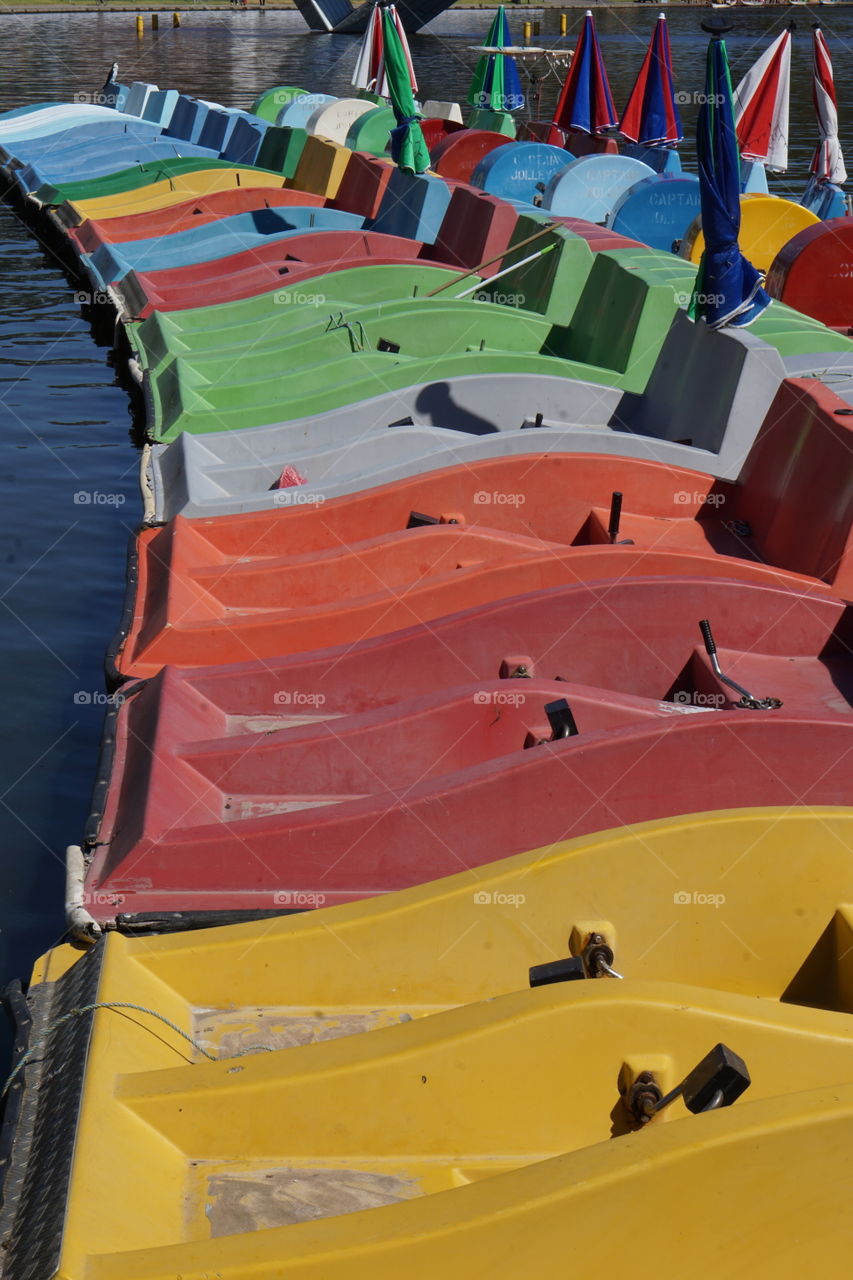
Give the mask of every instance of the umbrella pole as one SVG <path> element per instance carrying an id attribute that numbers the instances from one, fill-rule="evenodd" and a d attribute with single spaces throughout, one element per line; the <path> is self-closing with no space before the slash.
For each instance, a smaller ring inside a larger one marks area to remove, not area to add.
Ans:
<path id="1" fill-rule="evenodd" d="M 470 276 L 477 273 L 486 267 L 506 257 L 508 253 L 523 248 L 539 239 L 556 228 L 559 224 L 549 223 L 538 232 L 469 269 L 462 272 L 449 281 L 423 295 L 425 297 L 431 297 L 451 287 Z M 520 264 L 512 264 L 516 266 Z"/>

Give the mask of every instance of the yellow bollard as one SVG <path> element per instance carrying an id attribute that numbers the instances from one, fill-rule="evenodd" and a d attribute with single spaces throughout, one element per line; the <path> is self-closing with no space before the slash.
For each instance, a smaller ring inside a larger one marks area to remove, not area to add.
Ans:
<path id="1" fill-rule="evenodd" d="M 144 35 L 144 18 L 139 14 L 136 19 L 136 28 L 137 36 L 141 39 Z"/>
<path id="2" fill-rule="evenodd" d="M 567 32 L 567 14 L 563 13 L 560 16 L 560 36 L 566 36 Z"/>
<path id="3" fill-rule="evenodd" d="M 173 11 L 172 20 L 173 27 L 177 28 L 181 26 L 181 21 L 180 14 Z"/>
<path id="4" fill-rule="evenodd" d="M 152 30 L 158 30 L 159 26 L 159 17 L 157 13 L 152 13 L 151 18 L 151 24 Z"/>
<path id="5" fill-rule="evenodd" d="M 525 42 L 529 42 L 532 34 L 532 23 L 526 20 L 523 24 L 523 37 Z"/>

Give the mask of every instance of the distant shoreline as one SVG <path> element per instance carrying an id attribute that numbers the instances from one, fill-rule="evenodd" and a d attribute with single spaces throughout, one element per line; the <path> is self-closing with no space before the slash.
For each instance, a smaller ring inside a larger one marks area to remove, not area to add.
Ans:
<path id="1" fill-rule="evenodd" d="M 256 0 L 248 0 L 246 5 L 236 5 L 230 0 L 187 0 L 182 4 L 173 0 L 156 0 L 138 5 L 128 4 L 126 0 L 104 0 L 100 2 L 85 0 L 75 3 L 62 0 L 34 0 L 24 5 L 6 5 L 0 0 L 0 15 L 36 15 L 50 12 L 58 14 L 95 14 L 104 12 L 138 14 L 178 11 L 186 14 L 248 8 L 297 12 L 295 0 L 267 0 L 263 6 Z M 516 3 L 510 0 L 506 6 L 509 14 L 523 12 L 535 13 L 547 9 L 564 10 L 593 8 L 593 12 L 642 4 L 647 9 L 656 8 L 662 0 L 520 0 Z M 490 0 L 458 0 L 448 11 L 463 9 L 494 11 L 498 6 Z M 663 0 L 667 8 L 711 8 L 709 0 Z M 809 0 L 808 8 L 849 7 L 853 0 L 834 0 L 831 6 L 820 4 L 818 0 Z M 767 0 L 766 8 L 792 7 L 786 0 Z M 731 5 L 735 8 L 760 6 Z"/>
<path id="2" fill-rule="evenodd" d="M 156 12 L 177 12 L 185 14 L 212 12 L 260 10 L 297 12 L 295 0 L 267 0 L 263 5 L 257 0 L 247 0 L 246 5 L 234 4 L 232 0 L 187 0 L 183 4 L 178 0 L 151 0 L 147 3 L 135 5 L 123 0 L 81 0 L 80 4 L 64 0 L 34 0 L 24 5 L 6 5 L 0 0 L 0 15 L 19 16 L 53 14 L 102 14 L 106 12 L 144 16 Z M 506 6 L 509 15 L 524 13 L 534 15 L 547 9 L 559 11 L 592 8 L 594 12 L 640 5 L 649 11 L 661 6 L 661 0 L 525 0 L 509 1 Z M 498 6 L 490 0 L 459 0 L 444 12 L 461 9 L 488 12 L 495 12 Z M 662 0 L 669 9 L 711 9 L 710 0 Z M 732 8 L 791 8 L 790 0 L 767 0 L 764 6 L 733 4 Z M 853 0 L 831 0 L 829 5 L 816 0 L 807 0 L 807 7 L 814 9 L 829 7 L 850 7 Z"/>

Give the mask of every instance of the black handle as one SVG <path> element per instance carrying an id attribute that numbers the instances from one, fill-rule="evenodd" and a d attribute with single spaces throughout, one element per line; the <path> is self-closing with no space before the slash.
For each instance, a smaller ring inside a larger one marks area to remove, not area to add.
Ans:
<path id="1" fill-rule="evenodd" d="M 545 709 L 552 731 L 552 741 L 579 735 L 579 731 L 568 703 L 566 699 L 559 699 L 545 705 Z"/>
<path id="2" fill-rule="evenodd" d="M 710 624 L 709 619 L 704 619 L 699 622 L 700 628 L 708 655 L 712 657 L 716 655 L 716 646 Z"/>
<path id="3" fill-rule="evenodd" d="M 612 492 L 608 532 L 611 543 L 615 540 L 619 532 L 621 515 L 623 494 L 617 490 Z"/>

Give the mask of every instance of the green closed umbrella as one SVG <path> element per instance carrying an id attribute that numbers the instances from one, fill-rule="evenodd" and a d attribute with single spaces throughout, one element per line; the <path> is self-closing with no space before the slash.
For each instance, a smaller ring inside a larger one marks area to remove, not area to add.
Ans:
<path id="1" fill-rule="evenodd" d="M 514 58 L 508 55 L 492 53 L 482 55 L 477 65 L 467 99 L 470 104 L 476 108 L 507 112 L 519 110 L 524 106 L 525 100 L 521 90 L 517 66 Z M 511 36 L 504 8 L 500 6 L 487 35 L 485 44 L 487 48 L 511 48 Z"/>
<path id="2" fill-rule="evenodd" d="M 390 101 L 398 125 L 391 131 L 391 154 L 394 161 L 403 172 L 422 173 L 428 169 L 430 162 L 429 154 L 415 109 L 413 92 L 408 63 L 398 29 L 396 14 L 392 6 L 382 8 L 383 32 L 385 51 L 385 73 Z"/>

